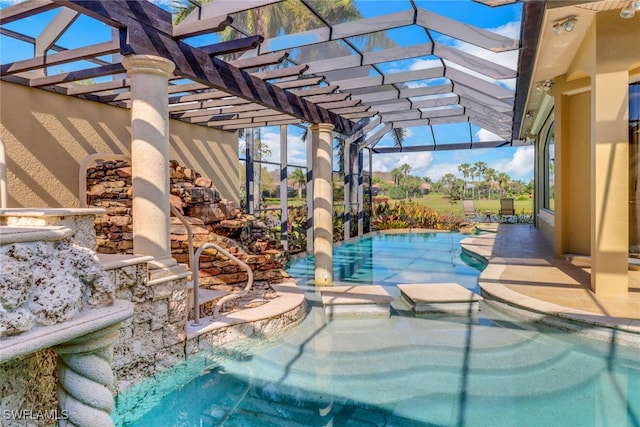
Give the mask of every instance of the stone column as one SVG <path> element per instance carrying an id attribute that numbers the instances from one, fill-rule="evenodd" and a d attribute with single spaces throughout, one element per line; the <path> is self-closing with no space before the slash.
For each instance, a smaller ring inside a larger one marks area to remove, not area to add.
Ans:
<path id="1" fill-rule="evenodd" d="M 333 286 L 332 250 L 333 246 L 333 221 L 332 160 L 333 160 L 331 132 L 334 126 L 330 124 L 314 124 L 310 126 L 312 133 L 313 159 L 313 247 L 315 258 L 315 286 Z"/>
<path id="2" fill-rule="evenodd" d="M 58 356 L 57 374 L 59 379 L 57 393 L 60 410 L 59 414 L 62 418 L 60 425 L 95 427 L 114 426 L 110 415 L 114 406 L 114 400 L 112 391 L 114 383 L 114 377 L 111 366 L 113 355 L 113 345 L 119 337 L 119 325 L 117 324 L 71 340 L 53 348 Z"/>
<path id="3" fill-rule="evenodd" d="M 171 256 L 169 191 L 169 124 L 167 83 L 175 67 L 171 61 L 159 57 L 147 55 L 132 55 L 124 57 L 122 61 L 131 79 L 132 105 L 131 109 L 132 125 L 132 144 L 131 148 L 133 193 L 133 249 L 136 254 L 154 256 L 155 260 L 150 264 L 156 268 L 171 267 L 177 264 Z"/>

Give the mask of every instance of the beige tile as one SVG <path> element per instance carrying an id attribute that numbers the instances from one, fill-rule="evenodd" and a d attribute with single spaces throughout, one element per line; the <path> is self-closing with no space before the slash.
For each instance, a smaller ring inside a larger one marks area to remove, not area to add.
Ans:
<path id="1" fill-rule="evenodd" d="M 551 247 L 539 231 L 532 227 L 513 225 L 506 226 L 500 225 L 495 237 L 470 239 L 469 248 L 473 250 L 475 244 L 478 251 L 491 253 L 494 260 L 500 260 L 502 271 L 494 269 L 494 264 L 489 265 L 487 275 L 491 280 L 483 284 L 483 289 L 490 290 L 493 294 L 530 308 L 557 311 L 560 306 L 566 307 L 568 313 L 584 313 L 581 318 L 594 323 L 616 325 L 640 324 L 640 271 L 630 271 L 629 276 L 630 289 L 627 297 L 604 297 L 595 295 L 590 289 L 590 269 L 578 267 L 566 261 L 555 259 Z"/>

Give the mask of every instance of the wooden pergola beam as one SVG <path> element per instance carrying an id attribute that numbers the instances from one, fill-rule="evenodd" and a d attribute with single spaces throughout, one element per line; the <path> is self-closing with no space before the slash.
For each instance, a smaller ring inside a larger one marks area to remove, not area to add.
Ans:
<path id="1" fill-rule="evenodd" d="M 263 40 L 263 36 L 258 35 L 221 42 L 209 45 L 201 46 L 198 48 L 210 55 L 221 55 L 245 51 L 256 48 Z"/>
<path id="2" fill-rule="evenodd" d="M 33 14 L 40 13 L 60 7 L 59 5 L 50 0 L 34 0 L 30 2 L 22 2 L 2 9 L 2 13 L 0 15 L 0 25 L 8 24 L 8 23 L 32 16 Z"/>
<path id="3" fill-rule="evenodd" d="M 300 65 L 296 65 L 291 67 L 282 68 L 274 70 L 256 72 L 250 73 L 254 76 L 264 80 L 267 80 L 283 78 L 294 77 L 302 75 L 308 68 L 308 66 L 304 64 Z"/>
<path id="4" fill-rule="evenodd" d="M 62 64 L 95 57 L 119 52 L 120 46 L 118 41 L 107 42 L 75 49 L 50 54 L 16 62 L 4 64 L 0 67 L 0 74 L 5 75 L 17 74 L 21 72 L 34 70 L 56 65 Z"/>
<path id="5" fill-rule="evenodd" d="M 229 61 L 228 64 L 236 68 L 241 69 L 247 69 L 263 67 L 270 65 L 274 65 L 282 63 L 290 55 L 286 52 L 279 52 L 276 53 L 261 55 L 255 57 L 245 58 Z"/>
<path id="6" fill-rule="evenodd" d="M 92 79 L 109 75 L 123 73 L 126 71 L 123 65 L 119 63 L 113 64 L 86 69 L 70 72 L 57 74 L 57 75 L 35 78 L 29 80 L 29 86 L 34 87 L 52 86 L 59 84 Z"/>
<path id="7" fill-rule="evenodd" d="M 121 51 L 122 55 L 133 54 L 142 54 L 155 55 L 171 60 L 176 66 L 175 73 L 191 80 L 226 92 L 232 95 L 251 100 L 267 108 L 273 109 L 311 123 L 332 123 L 336 132 L 349 134 L 353 126 L 351 121 L 343 118 L 292 93 L 262 80 L 196 48 L 173 38 L 172 33 L 171 14 L 148 2 L 112 1 L 100 2 L 77 0 L 53 0 L 59 3 L 113 26 L 126 29 L 126 40 L 121 36 Z"/>
<path id="8" fill-rule="evenodd" d="M 177 39 L 179 39 L 207 34 L 213 32 L 218 32 L 223 30 L 233 22 L 233 19 L 229 15 L 225 16 L 218 16 L 210 18 L 201 19 L 193 22 L 183 23 L 173 26 L 173 36 Z"/>

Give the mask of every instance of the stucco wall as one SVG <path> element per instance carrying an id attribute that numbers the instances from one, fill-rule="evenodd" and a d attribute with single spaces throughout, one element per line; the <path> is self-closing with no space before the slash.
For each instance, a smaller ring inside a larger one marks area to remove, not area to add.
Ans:
<path id="1" fill-rule="evenodd" d="M 591 179 L 590 154 L 591 150 L 590 141 L 590 93 L 587 92 L 567 97 L 565 120 L 562 134 L 557 143 L 562 144 L 563 159 L 560 166 L 562 177 L 562 199 L 557 202 L 562 203 L 563 219 L 563 230 L 565 245 L 564 251 L 572 254 L 590 255 L 590 218 L 591 202 L 590 191 Z"/>
<path id="2" fill-rule="evenodd" d="M 7 207 L 78 207 L 78 178 L 79 166 L 88 155 L 95 153 L 130 153 L 130 110 L 124 109 L 0 81 L 0 136 L 6 147 L 8 191 Z M 226 198 L 239 203 L 238 141 L 237 134 L 171 120 L 170 124 L 171 140 L 170 156 L 181 164 L 199 171 L 212 179 L 214 187 Z"/>

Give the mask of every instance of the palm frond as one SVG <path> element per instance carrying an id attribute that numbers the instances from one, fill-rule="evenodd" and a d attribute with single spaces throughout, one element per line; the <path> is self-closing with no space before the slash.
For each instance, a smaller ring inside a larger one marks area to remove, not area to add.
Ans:
<path id="1" fill-rule="evenodd" d="M 393 128 L 392 131 L 392 137 L 394 141 L 394 146 L 399 148 L 402 149 L 403 144 L 408 134 L 407 130 L 404 128 Z"/>

